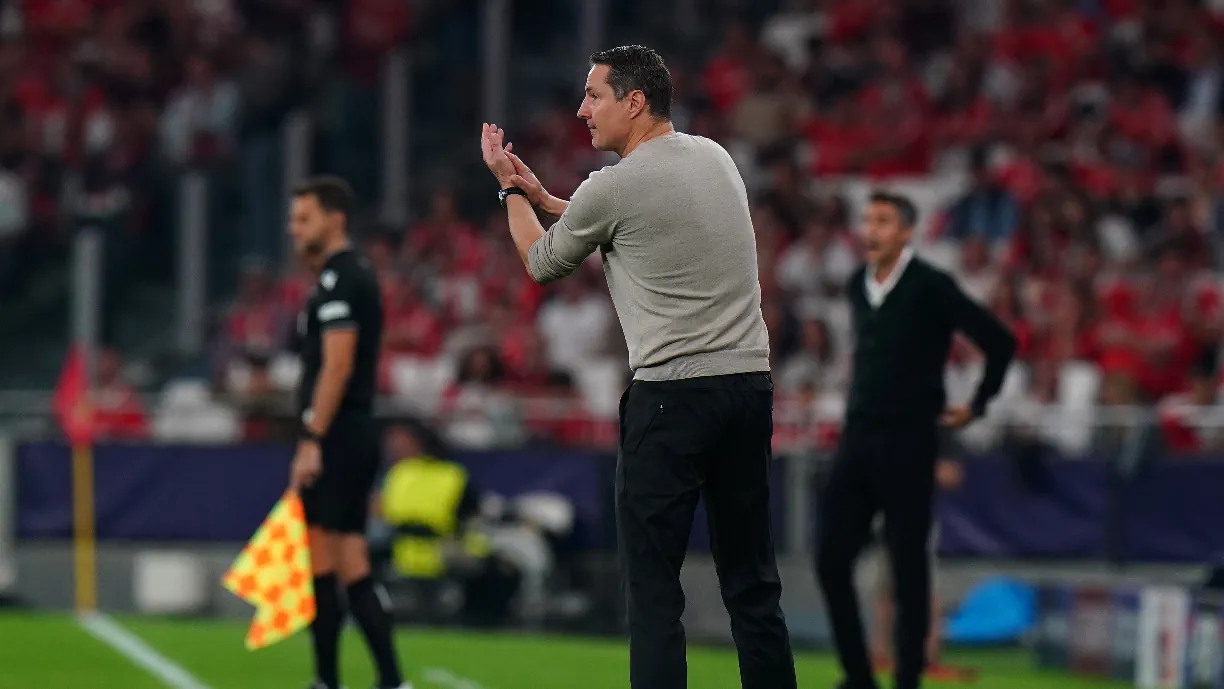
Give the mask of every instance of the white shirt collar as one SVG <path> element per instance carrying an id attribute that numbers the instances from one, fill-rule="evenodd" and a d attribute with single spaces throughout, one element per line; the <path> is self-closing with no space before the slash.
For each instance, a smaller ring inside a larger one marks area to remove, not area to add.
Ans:
<path id="1" fill-rule="evenodd" d="M 896 285 L 914 255 L 914 249 L 910 246 L 906 246 L 901 253 L 894 268 L 883 282 L 875 280 L 876 266 L 869 263 L 864 275 L 866 292 L 869 303 L 877 309 Z"/>

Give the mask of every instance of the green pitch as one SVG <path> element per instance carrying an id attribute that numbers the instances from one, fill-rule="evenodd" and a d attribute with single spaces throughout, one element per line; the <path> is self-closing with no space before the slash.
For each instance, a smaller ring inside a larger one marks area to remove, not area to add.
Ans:
<path id="1" fill-rule="evenodd" d="M 615 641 L 414 630 L 399 633 L 398 644 L 409 675 L 420 689 L 628 689 L 626 645 Z M 0 689 L 157 689 L 163 685 L 105 644 L 90 636 L 69 616 L 8 614 L 0 616 Z M 255 653 L 243 650 L 244 625 L 227 622 L 121 618 L 117 621 L 163 656 L 182 667 L 212 689 L 298 689 L 308 678 L 308 643 L 305 634 Z M 982 674 L 974 689 L 1110 689 L 1126 685 L 1034 671 L 1028 654 L 1018 651 L 978 651 L 950 653 L 949 662 L 978 668 Z M 739 687 L 735 654 L 727 650 L 694 648 L 689 650 L 689 685 L 695 689 L 734 689 Z M 350 630 L 343 641 L 343 679 L 351 689 L 366 689 L 373 681 L 361 638 Z M 826 655 L 802 655 L 797 661 L 801 689 L 829 689 L 837 677 L 833 660 Z"/>

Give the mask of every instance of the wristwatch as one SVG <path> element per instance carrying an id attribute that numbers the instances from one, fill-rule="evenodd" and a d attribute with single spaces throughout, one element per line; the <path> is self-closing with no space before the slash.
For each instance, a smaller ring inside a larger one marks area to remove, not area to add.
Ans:
<path id="1" fill-rule="evenodd" d="M 528 197 L 527 193 L 522 189 L 518 187 L 508 187 L 500 190 L 498 194 L 499 201 L 502 208 L 505 209 L 507 205 L 507 200 L 510 195 L 520 195 L 527 199 Z"/>
<path id="2" fill-rule="evenodd" d="M 313 409 L 306 409 L 301 416 L 298 431 L 298 439 L 317 443 L 321 441 L 322 437 L 311 429 L 309 425 L 313 418 Z"/>

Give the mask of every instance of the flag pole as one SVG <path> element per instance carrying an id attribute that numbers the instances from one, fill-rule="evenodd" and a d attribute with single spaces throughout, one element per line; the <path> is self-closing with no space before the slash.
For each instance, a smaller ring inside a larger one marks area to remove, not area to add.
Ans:
<path id="1" fill-rule="evenodd" d="M 96 610 L 97 604 L 96 542 L 93 473 L 93 449 L 91 443 L 81 443 L 73 447 L 74 560 L 75 606 L 78 613 L 86 613 Z"/>
<path id="2" fill-rule="evenodd" d="M 103 236 L 97 227 L 86 227 L 77 233 L 74 243 L 73 285 L 74 289 L 71 328 L 75 345 L 79 350 L 84 371 L 84 398 L 71 413 L 85 413 L 92 419 L 93 410 L 92 397 L 95 387 L 96 361 L 102 305 Z M 93 612 L 97 607 L 96 522 L 94 491 L 94 457 L 92 437 L 82 437 L 74 433 L 72 438 L 72 460 L 75 606 L 78 613 Z"/>

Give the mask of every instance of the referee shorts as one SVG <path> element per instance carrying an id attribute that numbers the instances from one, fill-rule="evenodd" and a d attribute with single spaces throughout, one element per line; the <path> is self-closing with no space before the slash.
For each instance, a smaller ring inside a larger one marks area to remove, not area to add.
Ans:
<path id="1" fill-rule="evenodd" d="M 322 472 L 313 484 L 300 491 L 307 524 L 327 531 L 348 534 L 364 534 L 367 526 L 369 507 L 375 480 L 380 466 L 381 445 L 376 423 L 369 414 L 343 411 L 338 414 L 326 436 L 321 442 Z"/>

